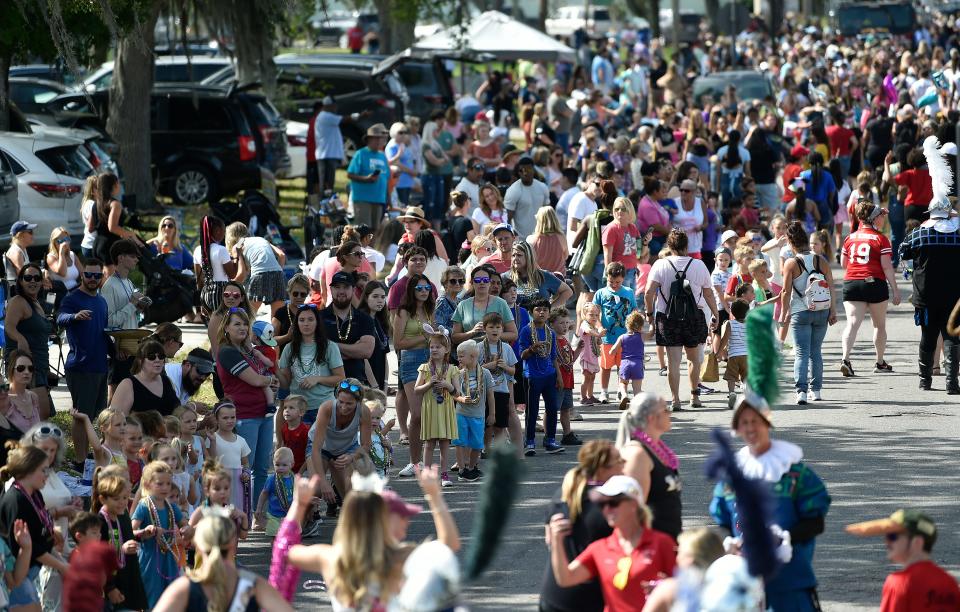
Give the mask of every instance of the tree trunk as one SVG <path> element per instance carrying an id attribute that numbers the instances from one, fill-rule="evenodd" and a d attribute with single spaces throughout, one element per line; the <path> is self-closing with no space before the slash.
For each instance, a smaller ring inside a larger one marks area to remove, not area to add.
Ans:
<path id="1" fill-rule="evenodd" d="M 417 17 L 409 18 L 410 7 L 400 4 L 406 0 L 373 0 L 378 12 L 379 22 L 379 30 L 380 54 L 391 55 L 403 50 L 412 45 L 415 40 L 414 30 Z"/>
<path id="2" fill-rule="evenodd" d="M 11 123 L 10 118 L 10 111 L 9 71 L 11 64 L 11 56 L 4 54 L 0 56 L 0 131 L 8 131 Z"/>
<path id="3" fill-rule="evenodd" d="M 539 9 L 537 19 L 537 28 L 541 31 L 545 32 L 545 20 L 547 19 L 549 10 L 549 4 L 548 0 L 539 0 Z"/>
<path id="4" fill-rule="evenodd" d="M 276 67 L 273 60 L 274 50 L 273 46 L 274 34 L 272 26 L 273 21 L 266 15 L 261 14 L 273 3 L 263 3 L 256 0 L 241 0 L 237 2 L 222 3 L 221 9 L 232 12 L 233 18 L 227 20 L 232 26 L 237 64 L 238 83 L 260 82 L 268 97 L 274 94 L 276 82 Z"/>
<path id="5" fill-rule="evenodd" d="M 109 114 L 106 127 L 109 134 L 119 147 L 118 162 L 124 171 L 125 192 L 136 197 L 135 204 L 138 209 L 149 209 L 155 206 L 155 198 L 151 159 L 151 126 L 150 121 L 151 91 L 153 83 L 153 67 L 154 27 L 160 11 L 160 2 L 153 5 L 143 24 L 118 36 L 114 74 L 111 85 Z"/>
<path id="6" fill-rule="evenodd" d="M 720 0 L 705 0 L 705 9 L 711 32 L 715 34 L 719 32 L 718 22 L 720 6 Z"/>
<path id="7" fill-rule="evenodd" d="M 661 35 L 659 21 L 659 0 L 626 0 L 627 7 L 632 13 L 645 18 L 649 22 L 651 30 L 651 34 L 654 39 Z"/>

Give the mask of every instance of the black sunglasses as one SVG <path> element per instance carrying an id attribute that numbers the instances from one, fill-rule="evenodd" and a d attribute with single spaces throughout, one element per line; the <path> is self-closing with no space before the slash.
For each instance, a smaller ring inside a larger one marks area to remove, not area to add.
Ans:
<path id="1" fill-rule="evenodd" d="M 21 278 L 25 282 L 38 282 L 42 281 L 42 275 L 36 275 L 26 274 Z"/>
<path id="2" fill-rule="evenodd" d="M 600 508 L 607 507 L 615 508 L 619 506 L 624 500 L 623 498 L 612 498 L 603 500 L 597 502 L 597 504 Z"/>
<path id="3" fill-rule="evenodd" d="M 474 165 L 470 167 L 475 170 L 485 170 L 486 166 L 482 164 L 474 164 Z"/>
<path id="4" fill-rule="evenodd" d="M 85 278 L 87 278 L 99 280 L 103 277 L 103 273 L 101 272 L 88 272 L 84 271 L 83 274 Z"/>
<path id="5" fill-rule="evenodd" d="M 26 371 L 30 372 L 34 372 L 34 366 L 32 365 L 19 365 L 15 366 L 15 371 L 19 373 L 22 373 Z"/>
<path id="6" fill-rule="evenodd" d="M 461 285 L 465 284 L 465 279 L 461 278 L 451 278 L 447 280 L 447 284 Z"/>
<path id="7" fill-rule="evenodd" d="M 293 291 L 289 294 L 294 298 L 304 298 L 308 296 L 310 292 L 303 292 Z"/>
<path id="8" fill-rule="evenodd" d="M 170 228 L 176 228 L 176 225 L 171 223 L 165 223 L 161 225 L 161 228 L 165 229 Z"/>
<path id="9" fill-rule="evenodd" d="M 151 352 L 145 355 L 144 359 L 149 361 L 164 360 L 166 359 L 166 355 L 162 353 Z"/>

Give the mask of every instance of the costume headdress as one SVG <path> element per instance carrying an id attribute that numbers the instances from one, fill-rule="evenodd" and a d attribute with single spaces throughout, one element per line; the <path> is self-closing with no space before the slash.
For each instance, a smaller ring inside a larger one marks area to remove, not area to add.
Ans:
<path id="1" fill-rule="evenodd" d="M 932 227 L 937 231 L 943 233 L 953 233 L 960 227 L 960 218 L 958 218 L 948 197 L 952 190 L 954 183 L 953 173 L 939 141 L 936 136 L 931 135 L 924 140 L 922 148 L 926 161 L 932 185 L 933 198 L 929 204 L 928 210 L 930 219 L 923 223 L 923 227 Z"/>

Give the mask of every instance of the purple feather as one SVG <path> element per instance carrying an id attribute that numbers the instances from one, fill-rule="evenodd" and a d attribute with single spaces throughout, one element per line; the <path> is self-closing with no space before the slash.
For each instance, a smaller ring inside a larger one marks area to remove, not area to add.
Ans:
<path id="1" fill-rule="evenodd" d="M 768 485 L 762 481 L 745 477 L 738 465 L 728 435 L 719 428 L 714 428 L 710 434 L 717 446 L 705 462 L 705 475 L 712 480 L 724 480 L 735 493 L 737 510 L 743 543 L 742 548 L 751 575 L 768 579 L 775 575 L 782 564 L 777 557 L 776 550 L 778 544 L 769 528 L 772 523 L 773 511 L 773 502 Z"/>

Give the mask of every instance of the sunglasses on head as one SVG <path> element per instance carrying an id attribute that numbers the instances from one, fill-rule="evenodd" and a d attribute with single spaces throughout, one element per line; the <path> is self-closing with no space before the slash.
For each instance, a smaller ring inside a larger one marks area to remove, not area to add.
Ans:
<path id="1" fill-rule="evenodd" d="M 293 291 L 289 294 L 294 298 L 304 298 L 308 296 L 310 292 L 303 292 Z"/>
<path id="2" fill-rule="evenodd" d="M 88 272 L 84 271 L 83 274 L 85 278 L 99 280 L 103 277 L 103 273 L 101 272 Z"/>
<path id="3" fill-rule="evenodd" d="M 612 498 L 603 500 L 597 502 L 597 505 L 601 508 L 607 507 L 614 508 L 618 507 L 624 500 L 623 498 Z"/>
<path id="4" fill-rule="evenodd" d="M 415 286 L 415 290 L 420 291 L 428 291 L 432 289 L 432 286 L 428 284 L 419 284 Z"/>
<path id="5" fill-rule="evenodd" d="M 308 303 L 310 304 L 303 304 L 299 306 L 298 307 L 298 312 L 301 312 L 305 310 L 311 310 L 316 311 L 317 309 L 317 304 L 313 303 Z"/>
<path id="6" fill-rule="evenodd" d="M 338 389 L 341 390 L 345 390 L 355 394 L 360 393 L 361 389 L 359 385 L 351 383 L 346 380 L 339 382 Z"/>
<path id="7" fill-rule="evenodd" d="M 63 432 L 59 427 L 48 425 L 44 425 L 39 427 L 35 433 L 34 437 L 52 437 L 60 439 L 63 437 Z"/>
<path id="8" fill-rule="evenodd" d="M 16 365 L 15 367 L 15 371 L 19 373 L 22 373 L 26 371 L 29 372 L 34 372 L 34 366 L 32 365 Z"/>
<path id="9" fill-rule="evenodd" d="M 42 275 L 36 275 L 26 274 L 21 278 L 25 282 L 38 282 L 42 281 Z"/>
<path id="10" fill-rule="evenodd" d="M 145 355 L 144 358 L 145 360 L 150 361 L 165 360 L 166 358 L 165 354 L 152 352 Z"/>
<path id="11" fill-rule="evenodd" d="M 222 293 L 222 297 L 225 298 L 237 299 L 241 297 L 241 292 L 237 291 L 233 291 L 229 292 L 225 291 Z"/>
<path id="12" fill-rule="evenodd" d="M 491 282 L 491 281 L 490 277 L 476 277 L 472 280 L 474 284 L 487 284 Z"/>

